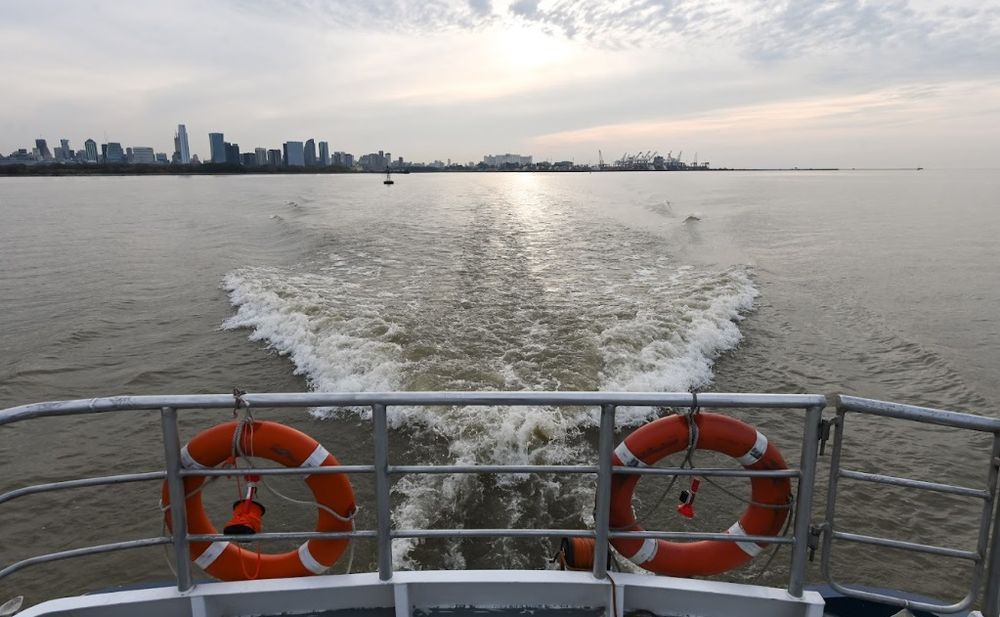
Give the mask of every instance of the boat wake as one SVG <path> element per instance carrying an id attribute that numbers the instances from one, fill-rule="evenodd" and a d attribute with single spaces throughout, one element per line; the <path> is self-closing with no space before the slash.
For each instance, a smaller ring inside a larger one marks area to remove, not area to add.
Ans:
<path id="1" fill-rule="evenodd" d="M 328 391 L 446 390 L 560 390 L 683 391 L 710 383 L 714 359 L 740 342 L 739 320 L 752 308 L 757 292 L 748 267 L 710 268 L 683 264 L 665 250 L 662 239 L 626 229 L 592 228 L 574 243 L 544 224 L 512 225 L 500 213 L 486 212 L 452 237 L 438 229 L 432 246 L 418 226 L 402 229 L 390 239 L 380 235 L 333 244 L 325 254 L 292 268 L 249 267 L 230 273 L 223 282 L 237 311 L 223 327 L 251 329 L 250 338 L 286 356 L 313 389 Z M 597 409 L 498 407 L 390 408 L 392 438 L 406 444 L 405 460 L 436 463 L 551 464 L 588 461 L 593 456 L 585 432 L 597 425 Z M 394 524 L 401 528 L 470 527 L 572 527 L 592 519 L 592 479 L 517 475 L 494 477 L 458 474 L 453 476 L 406 476 L 395 484 Z M 510 540 L 495 540 L 487 560 L 491 567 L 528 567 L 538 564 L 539 555 L 509 549 Z M 436 561 L 446 554 L 445 567 L 461 568 L 487 558 L 457 539 L 447 551 L 434 551 Z M 399 568 L 417 568 L 428 559 L 417 540 L 396 540 L 394 551 Z M 621 409 L 618 422 L 636 425 L 648 418 L 652 409 Z M 316 409 L 320 417 L 366 414 L 366 410 Z M 616 246 L 615 259 L 609 260 L 600 246 Z"/>

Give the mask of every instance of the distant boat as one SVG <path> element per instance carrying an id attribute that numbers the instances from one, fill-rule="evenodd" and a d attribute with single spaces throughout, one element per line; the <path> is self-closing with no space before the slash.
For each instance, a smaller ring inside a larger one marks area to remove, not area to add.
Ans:
<path id="1" fill-rule="evenodd" d="M 386 174 L 386 178 L 383 183 L 385 185 L 392 185 L 395 183 L 394 182 L 391 178 L 391 171 L 387 166 Z"/>

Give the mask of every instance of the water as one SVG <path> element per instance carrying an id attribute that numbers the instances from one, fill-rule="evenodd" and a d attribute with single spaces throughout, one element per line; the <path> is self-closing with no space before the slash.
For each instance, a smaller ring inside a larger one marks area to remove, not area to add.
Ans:
<path id="1" fill-rule="evenodd" d="M 235 384 L 254 391 L 487 389 L 838 392 L 994 414 L 1000 357 L 997 182 L 989 172 L 924 172 L 633 174 L 462 174 L 401 176 L 393 188 L 376 176 L 0 179 L 0 405 L 121 393 L 225 392 Z M 593 460 L 595 416 L 589 409 L 391 409 L 393 462 L 585 463 Z M 404 477 L 393 486 L 394 520 L 399 527 L 577 527 L 592 521 L 592 480 L 515 476 Z M 0 430 L 0 491 L 30 483 L 162 466 L 157 417 L 139 415 L 26 422 Z M 156 487 L 136 485 L 27 498 L 1 506 L 0 563 L 45 551 L 160 534 Z M 979 487 L 989 447 L 976 435 L 852 417 L 845 465 Z M 969 548 L 977 515 L 971 502 L 846 484 L 837 520 L 855 531 Z M 31 602 L 101 586 L 170 577 L 161 548 L 36 567 L 0 582 L 0 596 L 27 593 Z M 835 563 L 842 578 L 942 595 L 962 595 L 963 566 L 838 546 Z M 551 543 L 477 540 L 465 542 L 395 542 L 397 567 L 544 567 Z M 295 423 L 318 438 L 345 463 L 370 462 L 370 430 L 364 410 L 260 411 L 259 415 Z M 743 506 L 703 490 L 693 524 L 670 514 L 672 498 L 647 520 L 663 529 L 726 529 Z M 797 459 L 802 414 L 750 411 L 735 413 L 762 428 L 791 461 Z M 311 528 L 313 513 L 268 502 L 270 530 Z M 368 478 L 356 478 L 360 527 L 372 528 L 373 493 Z M 228 412 L 195 412 L 181 418 L 185 438 L 229 416 Z M 777 557 L 761 580 L 782 585 L 788 554 Z M 209 502 L 222 520 L 233 489 L 215 487 Z M 620 414 L 623 434 L 646 418 L 651 410 L 629 409 Z M 360 542 L 354 569 L 373 569 L 373 546 Z M 655 480 L 640 485 L 640 510 L 659 496 Z M 727 578 L 752 581 L 763 565 L 760 559 Z"/>

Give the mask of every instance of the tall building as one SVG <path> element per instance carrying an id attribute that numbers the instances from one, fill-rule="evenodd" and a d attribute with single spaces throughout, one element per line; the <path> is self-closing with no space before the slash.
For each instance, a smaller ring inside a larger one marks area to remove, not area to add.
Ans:
<path id="1" fill-rule="evenodd" d="M 189 164 L 191 158 L 187 132 L 185 124 L 179 124 L 175 136 L 175 152 L 177 156 L 177 160 L 182 164 Z"/>
<path id="2" fill-rule="evenodd" d="M 41 160 L 48 161 L 53 158 L 50 152 L 45 139 L 36 139 L 35 142 L 38 155 Z"/>
<path id="3" fill-rule="evenodd" d="M 304 147 L 303 142 L 299 141 L 295 142 L 287 142 L 283 144 L 284 154 L 284 165 L 291 167 L 305 167 L 305 162 Z"/>
<path id="4" fill-rule="evenodd" d="M 73 151 L 69 144 L 69 139 L 60 139 L 61 149 L 61 155 L 60 159 L 66 161 L 72 160 L 73 156 Z"/>
<path id="5" fill-rule="evenodd" d="M 135 164 L 156 164 L 156 157 L 154 149 L 151 147 L 132 147 L 132 157 L 131 161 Z"/>
<path id="6" fill-rule="evenodd" d="M 329 145 L 327 141 L 322 141 L 318 143 L 319 151 L 319 163 L 321 166 L 326 167 L 330 165 L 330 158 Z"/>
<path id="7" fill-rule="evenodd" d="M 282 162 L 282 154 L 281 150 L 275 149 L 267 149 L 267 165 L 277 167 L 281 166 Z"/>
<path id="8" fill-rule="evenodd" d="M 253 167 L 257 165 L 257 159 L 255 153 L 248 152 L 240 154 L 240 162 L 242 166 L 249 167 Z"/>
<path id="9" fill-rule="evenodd" d="M 354 164 L 354 158 L 352 154 L 348 153 L 343 153 L 343 166 L 349 168 L 353 168 Z"/>
<path id="10" fill-rule="evenodd" d="M 224 163 L 228 164 L 241 164 L 239 145 L 235 143 L 224 142 L 225 152 L 226 154 Z"/>
<path id="11" fill-rule="evenodd" d="M 305 166 L 310 167 L 316 166 L 317 162 L 316 147 L 314 139 L 310 139 L 305 142 L 304 151 L 304 160 Z"/>
<path id="12" fill-rule="evenodd" d="M 255 161 L 256 165 L 261 166 L 267 165 L 267 151 L 265 148 L 257 147 L 254 152 L 255 156 Z"/>
<path id="13" fill-rule="evenodd" d="M 116 142 L 110 142 L 102 146 L 102 147 L 106 146 L 105 163 L 122 163 L 126 161 L 125 153 L 120 143 Z"/>
<path id="14" fill-rule="evenodd" d="M 223 133 L 209 133 L 210 149 L 210 163 L 222 164 L 226 162 L 226 151 Z"/>

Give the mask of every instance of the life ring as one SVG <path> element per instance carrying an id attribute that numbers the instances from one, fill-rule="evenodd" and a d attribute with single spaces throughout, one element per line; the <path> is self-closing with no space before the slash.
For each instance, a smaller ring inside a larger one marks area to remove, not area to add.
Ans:
<path id="1" fill-rule="evenodd" d="M 215 577 L 226 581 L 307 576 L 320 574 L 335 563 L 347 546 L 348 538 L 338 539 L 310 539 L 295 550 L 279 554 L 259 553 L 226 541 L 189 543 L 191 559 L 203 570 Z M 298 430 L 275 422 L 254 421 L 241 432 L 241 451 L 291 467 L 326 467 L 339 465 L 336 458 L 314 439 Z M 304 477 L 316 502 L 337 513 L 336 517 L 320 507 L 315 531 L 326 532 L 349 531 L 353 529 L 352 517 L 356 509 L 352 488 L 346 474 L 318 474 Z M 230 459 L 238 423 L 234 421 L 210 428 L 196 435 L 181 451 L 181 464 L 186 469 L 201 469 L 214 468 Z M 184 477 L 188 531 L 192 534 L 218 534 L 204 509 L 200 489 L 207 478 L 200 476 Z M 168 529 L 171 523 L 168 485 L 164 481 L 161 497 Z"/>
<path id="2" fill-rule="evenodd" d="M 765 547 L 753 542 L 707 541 L 681 542 L 652 539 L 615 538 L 610 541 L 617 551 L 639 566 L 654 573 L 683 577 L 718 574 L 746 564 Z M 702 412 L 692 416 L 698 428 L 696 448 L 719 452 L 735 458 L 744 468 L 754 470 L 787 470 L 787 465 L 776 447 L 754 428 L 736 419 L 713 413 Z M 616 466 L 642 467 L 654 464 L 665 456 L 686 450 L 689 446 L 689 426 L 686 416 L 674 415 L 648 423 L 629 435 L 615 450 L 611 463 Z M 752 477 L 751 482 L 751 503 L 740 519 L 726 531 L 733 535 L 779 535 L 789 512 L 791 500 L 791 486 L 788 478 Z M 633 492 L 641 476 L 633 474 L 616 474 L 612 476 L 610 525 L 613 529 L 624 531 L 644 531 L 637 521 L 632 505 Z"/>

